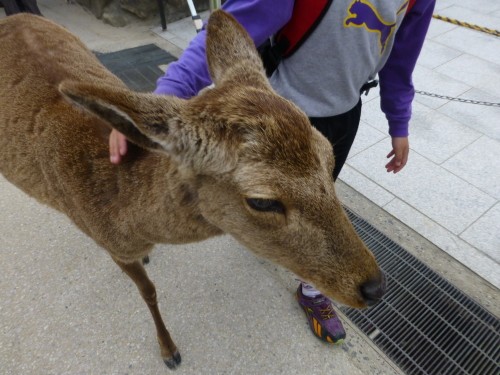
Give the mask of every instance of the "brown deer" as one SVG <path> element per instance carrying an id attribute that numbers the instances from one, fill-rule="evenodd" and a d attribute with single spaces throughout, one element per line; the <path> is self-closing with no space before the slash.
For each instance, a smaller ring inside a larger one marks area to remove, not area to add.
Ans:
<path id="1" fill-rule="evenodd" d="M 131 91 L 115 76 L 105 69 L 79 39 L 51 21 L 32 15 L 16 15 L 0 21 L 0 172 L 12 183 L 37 200 L 66 214 L 79 228 L 107 250 L 114 261 L 136 284 L 154 319 L 162 357 L 169 368 L 175 368 L 182 360 L 161 318 L 154 285 L 149 279 L 140 260 L 150 253 L 156 243 L 178 244 L 199 241 L 225 233 L 230 234 L 257 255 L 287 268 L 331 298 L 353 307 L 364 308 L 377 302 L 383 296 L 385 279 L 372 254 L 356 234 L 335 193 L 332 171 L 334 164 L 331 144 L 311 126 L 306 115 L 293 104 L 279 96 L 270 87 L 252 40 L 233 17 L 222 11 L 211 14 L 207 29 L 207 60 L 215 88 L 189 100 Z M 119 165 L 110 164 L 108 156 L 108 137 L 112 127 L 124 133 L 134 145 Z"/>

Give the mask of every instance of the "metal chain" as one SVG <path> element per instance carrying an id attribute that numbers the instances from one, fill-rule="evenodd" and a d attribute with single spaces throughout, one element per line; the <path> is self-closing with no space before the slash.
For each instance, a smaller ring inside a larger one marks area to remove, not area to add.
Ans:
<path id="1" fill-rule="evenodd" d="M 476 25 L 453 19 L 435 14 L 432 17 L 438 19 L 458 25 L 487 33 L 495 36 L 500 37 L 500 31 Z"/>
<path id="2" fill-rule="evenodd" d="M 483 105 L 488 106 L 500 107 L 500 103 L 494 103 L 460 98 L 445 96 L 418 90 L 414 91 L 419 94 L 437 98 L 466 103 L 473 104 Z M 480 31 L 488 33 L 495 36 L 500 36 L 500 31 L 494 30 L 479 26 L 475 25 L 469 24 L 465 22 L 434 14 L 433 17 L 434 18 L 449 22 L 458 25 L 466 27 Z"/>
<path id="3" fill-rule="evenodd" d="M 465 103 L 482 105 L 489 106 L 500 107 L 500 103 L 494 103 L 481 101 L 477 101 L 473 100 L 460 98 L 445 96 L 427 92 L 418 90 L 414 91 L 419 94 L 448 100 L 461 102 Z"/>

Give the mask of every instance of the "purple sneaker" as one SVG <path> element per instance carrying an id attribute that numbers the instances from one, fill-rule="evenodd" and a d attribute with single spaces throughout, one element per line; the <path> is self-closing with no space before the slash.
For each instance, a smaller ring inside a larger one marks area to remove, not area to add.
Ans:
<path id="1" fill-rule="evenodd" d="M 297 290 L 296 299 L 305 312 L 309 322 L 310 327 L 314 334 L 324 342 L 338 344 L 343 342 L 346 336 L 343 326 L 337 315 L 333 309 L 331 301 L 328 298 L 321 294 L 315 297 L 308 297 L 303 295 L 302 290 L 302 284 L 300 284 Z"/>

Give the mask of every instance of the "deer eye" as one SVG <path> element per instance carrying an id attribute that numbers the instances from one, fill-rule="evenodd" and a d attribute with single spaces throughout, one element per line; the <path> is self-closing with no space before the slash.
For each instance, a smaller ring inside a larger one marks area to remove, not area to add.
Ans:
<path id="1" fill-rule="evenodd" d="M 282 203 L 276 200 L 256 198 L 247 198 L 247 204 L 253 209 L 257 211 L 264 212 L 274 212 L 282 214 L 286 213 Z"/>

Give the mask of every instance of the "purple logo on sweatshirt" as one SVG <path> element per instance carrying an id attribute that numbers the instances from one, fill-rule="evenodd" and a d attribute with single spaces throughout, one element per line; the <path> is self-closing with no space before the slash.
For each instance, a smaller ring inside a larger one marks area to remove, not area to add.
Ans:
<path id="1" fill-rule="evenodd" d="M 368 31 L 379 33 L 378 40 L 380 48 L 380 55 L 382 55 L 387 45 L 389 39 L 393 33 L 397 22 L 389 23 L 384 21 L 372 4 L 365 0 L 354 0 L 350 5 L 348 9 L 348 16 L 344 21 L 344 26 L 348 27 L 352 26 L 360 28 L 365 27 Z M 404 4 L 408 4 L 407 0 Z"/>

